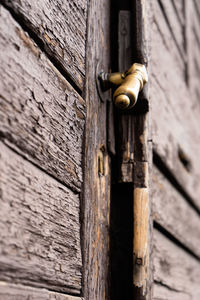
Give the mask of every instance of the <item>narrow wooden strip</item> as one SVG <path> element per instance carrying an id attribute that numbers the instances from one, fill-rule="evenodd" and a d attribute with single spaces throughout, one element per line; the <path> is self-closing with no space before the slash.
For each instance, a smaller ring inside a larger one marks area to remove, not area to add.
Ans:
<path id="1" fill-rule="evenodd" d="M 0 50 L 1 54 L 0 61 L 0 71 L 1 75 L 0 88 L 0 128 L 1 136 L 10 146 L 14 148 L 32 162 L 72 188 L 79 192 L 82 184 L 82 143 L 85 118 L 85 103 L 83 100 L 51 63 L 30 38 L 13 19 L 7 10 L 0 6 L 1 10 L 0 19 Z"/>
<path id="2" fill-rule="evenodd" d="M 166 286 L 169 289 L 177 293 L 181 293 L 189 296 L 189 299 L 200 299 L 199 279 L 200 277 L 200 263 L 195 259 L 189 255 L 183 250 L 178 247 L 158 231 L 154 229 L 154 246 L 153 250 L 154 262 L 154 280 L 162 285 Z"/>
<path id="3" fill-rule="evenodd" d="M 33 300 L 84 300 L 83 298 L 66 295 L 59 293 L 52 292 L 45 289 L 39 289 L 26 286 L 18 285 L 0 281 L 0 299 L 5 300 L 17 300 L 15 299 L 26 300 L 30 299 Z"/>
<path id="4" fill-rule="evenodd" d="M 82 265 L 80 245 L 79 196 L 28 162 L 8 148 L 0 141 L 0 201 L 1 205 L 0 216 L 0 280 L 24 284 L 33 286 L 50 288 L 51 289 L 76 294 L 80 294 L 81 284 L 81 269 Z"/>
<path id="5" fill-rule="evenodd" d="M 38 5 L 37 1 L 27 0 L 23 1 L 11 0 L 3 0 L 2 2 L 14 12 L 19 20 L 23 22 L 28 29 L 33 32 L 40 40 L 48 54 L 56 60 L 60 65 L 69 75 L 74 82 L 82 89 L 85 75 L 85 41 L 86 29 L 87 7 L 87 0 L 80 0 L 64 1 L 58 0 L 56 1 L 44 0 Z"/>
<path id="6" fill-rule="evenodd" d="M 145 296 L 146 294 L 148 278 L 148 249 L 148 241 L 149 219 L 149 209 L 148 188 L 135 188 L 134 191 L 134 231 L 133 252 L 133 256 L 134 254 L 133 261 L 134 265 L 133 272 L 133 283 L 136 288 L 142 288 L 142 295 Z"/>
<path id="7" fill-rule="evenodd" d="M 192 251 L 196 255 L 200 257 L 200 219 L 199 215 L 190 205 L 176 190 L 168 181 L 158 170 L 155 166 L 153 169 L 152 184 L 152 204 L 153 219 L 165 228 L 178 240 Z"/>
<path id="8" fill-rule="evenodd" d="M 87 106 L 87 114 L 85 143 L 84 166 L 84 221 L 83 225 L 84 237 L 84 267 L 83 292 L 85 299 L 90 300 L 96 300 L 109 299 L 109 262 L 110 244 L 109 240 L 110 230 L 110 188 L 111 184 L 110 179 L 110 160 L 107 149 L 107 106 L 106 101 L 101 103 L 94 81 L 94 70 L 96 70 L 97 62 L 99 62 L 102 69 L 106 71 L 110 63 L 110 1 L 106 0 L 95 0 L 89 2 L 87 42 L 87 63 L 86 85 L 85 89 Z M 106 97 L 110 98 L 109 92 Z"/>

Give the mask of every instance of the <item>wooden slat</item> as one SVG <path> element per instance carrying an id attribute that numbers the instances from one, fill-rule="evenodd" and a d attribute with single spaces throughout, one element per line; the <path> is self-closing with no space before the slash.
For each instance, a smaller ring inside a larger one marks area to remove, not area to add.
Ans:
<path id="1" fill-rule="evenodd" d="M 177 62 L 176 57 L 172 51 L 166 51 L 166 48 L 162 41 L 162 37 L 154 24 L 152 24 L 152 33 L 153 37 L 151 45 L 151 85 L 150 94 L 152 102 L 152 132 L 154 148 L 176 178 L 196 204 L 200 209 L 200 201 L 198 196 L 200 193 L 200 186 L 198 183 L 200 180 L 200 161 L 198 157 L 200 139 L 199 124 L 200 106 L 194 110 L 193 107 L 195 101 L 187 88 L 184 75 Z M 184 153 L 185 158 L 188 162 L 189 168 L 185 167 L 180 157 L 180 152 Z"/>
<path id="2" fill-rule="evenodd" d="M 176 63 L 182 71 L 183 73 L 185 70 L 185 65 L 184 61 L 185 55 L 183 49 L 179 44 L 179 43 L 176 39 L 175 34 L 173 30 L 172 25 L 168 19 L 166 20 L 165 16 L 163 12 L 165 13 L 167 18 L 168 18 L 167 11 L 166 13 L 165 8 L 162 9 L 160 5 L 158 0 L 154 1 L 152 1 L 152 19 L 155 23 L 156 24 L 158 33 L 161 37 L 161 43 L 165 45 L 165 52 L 163 53 L 169 52 L 174 55 L 176 59 Z M 153 31 L 151 34 L 152 39 L 150 40 L 154 43 L 157 39 L 154 32 Z M 157 45 L 158 49 L 159 49 L 160 44 Z M 152 50 L 151 53 L 153 54 Z M 176 16 L 173 17 L 176 18 Z M 181 33 L 178 34 L 181 35 Z M 156 39 L 155 41 L 153 40 Z"/>
<path id="3" fill-rule="evenodd" d="M 14 12 L 22 21 L 41 41 L 49 55 L 53 57 L 68 74 L 75 83 L 77 85 L 82 89 L 85 75 L 85 52 L 87 4 L 87 0 L 75 0 L 67 1 L 57 0 L 52 2 L 51 0 L 44 0 L 39 3 L 37 1 L 27 0 L 23 1 L 11 0 L 3 0 L 2 2 L 14 11 Z"/>
<path id="4" fill-rule="evenodd" d="M 39 289 L 25 286 L 12 284 L 4 282 L 0 282 L 0 299 L 3 300 L 15 300 L 19 299 L 20 300 L 29 300 L 27 299 L 36 300 L 83 300 L 83 298 L 66 295 L 49 291 L 45 289 Z"/>
<path id="5" fill-rule="evenodd" d="M 200 257 L 200 216 L 180 194 L 176 190 L 168 181 L 158 170 L 156 167 L 154 167 L 152 177 L 152 185 L 153 219 L 163 227 L 169 231 L 174 237 L 187 247 L 195 254 Z"/>
<path id="6" fill-rule="evenodd" d="M 188 24 L 187 45 L 188 43 L 188 65 L 190 73 L 189 74 L 190 93 L 191 93 L 193 98 L 195 101 L 193 105 L 193 110 L 199 109 L 200 105 L 199 99 L 200 99 L 199 79 L 200 73 L 200 64 L 199 60 L 200 52 L 200 36 L 199 32 L 200 28 L 200 10 L 199 10 L 197 5 L 195 5 L 195 1 L 193 1 L 189 4 L 188 2 L 187 14 Z"/>
<path id="7" fill-rule="evenodd" d="M 89 10 L 88 29 L 87 36 L 88 40 L 87 47 L 87 63 L 86 86 L 85 90 L 86 92 L 87 114 L 85 143 L 84 166 L 84 172 L 85 176 L 84 181 L 84 222 L 83 226 L 84 234 L 84 270 L 83 293 L 86 300 L 100 300 L 109 298 L 109 292 L 108 288 L 109 284 L 109 237 L 110 231 L 109 227 L 110 211 L 110 160 L 107 147 L 107 103 L 100 100 L 94 81 L 97 62 L 99 62 L 99 68 L 107 71 L 110 64 L 110 23 L 110 1 L 106 0 L 92 0 L 89 5 Z M 105 100 L 111 98 L 109 93 L 105 94 Z"/>
<path id="8" fill-rule="evenodd" d="M 79 195 L 74 193 L 51 177 L 47 175 L 15 153 L 1 142 L 0 145 L 0 200 L 1 204 L 0 217 L 0 280 L 14 282 L 32 286 L 45 287 L 55 290 L 79 294 L 81 287 L 81 268 L 82 264 L 80 246 L 79 198 Z"/>
<path id="9" fill-rule="evenodd" d="M 181 291 L 172 290 L 169 288 L 155 283 L 153 287 L 153 300 L 187 300 L 191 300 L 191 299 L 190 295 L 180 292 Z"/>
<path id="10" fill-rule="evenodd" d="M 180 55 L 182 55 L 182 59 L 183 59 L 185 55 L 184 50 L 184 42 L 183 27 L 178 16 L 179 16 L 176 12 L 176 11 L 173 5 L 172 0 L 164 1 L 166 0 L 155 0 L 158 1 L 160 3 L 161 7 L 163 10 L 163 19 L 164 17 L 166 24 L 167 22 L 168 30 L 170 31 L 171 35 L 171 37 L 176 45 L 179 51 Z M 158 22 L 160 21 L 159 16 L 154 16 L 158 18 Z"/>
<path id="11" fill-rule="evenodd" d="M 85 104 L 83 100 L 56 69 L 22 29 L 13 19 L 5 9 L 1 6 L 0 25 L 0 71 L 1 75 L 0 88 L 0 127 L 1 137 L 19 152 L 32 162 L 56 177 L 76 191 L 80 191 L 82 180 L 82 168 L 81 164 L 82 146 L 85 112 Z"/>
<path id="12" fill-rule="evenodd" d="M 176 297 L 172 298 L 173 299 L 200 299 L 199 279 L 200 277 L 200 263 L 186 252 L 177 246 L 156 230 L 154 230 L 154 247 L 153 251 L 154 261 L 154 280 L 161 285 L 172 291 L 177 296 L 177 293 L 184 294 L 184 298 Z M 162 293 L 159 298 L 157 294 L 157 299 L 171 299 L 171 298 L 164 298 Z"/>
<path id="13" fill-rule="evenodd" d="M 171 0 L 176 12 L 179 19 L 180 21 L 181 19 L 181 24 L 185 24 L 185 19 L 184 2 L 186 0 Z"/>

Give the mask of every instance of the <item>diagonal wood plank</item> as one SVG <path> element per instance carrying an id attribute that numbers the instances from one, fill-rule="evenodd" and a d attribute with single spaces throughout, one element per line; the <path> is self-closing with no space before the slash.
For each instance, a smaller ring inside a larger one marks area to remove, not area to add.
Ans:
<path id="1" fill-rule="evenodd" d="M 85 102 L 58 71 L 17 23 L 13 19 L 7 10 L 6 11 L 1 5 L 0 10 L 0 71 L 1 75 L 0 88 L 0 126 L 1 138 L 13 148 L 35 164 L 63 182 L 74 190 L 79 192 L 82 184 L 82 151 L 83 135 L 85 120 Z"/>
<path id="2" fill-rule="evenodd" d="M 55 0 L 57 1 L 46 0 L 40 1 L 39 6 L 37 1 L 27 0 L 23 1 L 11 0 L 3 0 L 2 2 L 14 12 L 19 20 L 24 23 L 27 28 L 35 34 L 49 55 L 58 62 L 61 67 L 67 72 L 69 76 L 79 88 L 83 88 L 85 73 L 85 50 L 86 32 L 87 10 L 87 0 L 75 0 L 67 1 Z"/>

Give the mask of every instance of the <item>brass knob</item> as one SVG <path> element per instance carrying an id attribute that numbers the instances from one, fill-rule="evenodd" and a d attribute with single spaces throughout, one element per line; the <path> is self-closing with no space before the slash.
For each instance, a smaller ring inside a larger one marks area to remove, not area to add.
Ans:
<path id="1" fill-rule="evenodd" d="M 118 85 L 118 87 L 115 91 L 113 97 L 115 105 L 120 109 L 124 110 L 132 108 L 136 104 L 139 92 L 141 91 L 144 85 L 148 81 L 148 77 L 146 68 L 143 64 L 134 63 L 127 72 L 109 73 L 104 73 L 102 70 L 98 75 L 98 80 L 100 80 L 101 86 L 103 90 L 107 90 L 109 87 Z"/>
<path id="2" fill-rule="evenodd" d="M 143 65 L 135 63 L 131 67 L 127 72 L 125 75 L 125 78 L 120 86 L 115 91 L 113 96 L 115 105 L 119 108 L 122 109 L 129 109 L 133 107 L 135 105 L 140 91 L 148 80 L 148 76 L 147 74 L 146 67 Z"/>

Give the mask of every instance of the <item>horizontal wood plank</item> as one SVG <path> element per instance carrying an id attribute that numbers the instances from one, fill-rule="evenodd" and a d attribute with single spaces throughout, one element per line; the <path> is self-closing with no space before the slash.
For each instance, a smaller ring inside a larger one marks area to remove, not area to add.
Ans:
<path id="1" fill-rule="evenodd" d="M 159 171 L 156 167 L 154 167 L 152 177 L 152 205 L 153 219 L 163 227 L 169 231 L 173 236 L 192 251 L 196 255 L 200 258 L 200 217 L 198 213 L 191 207 L 189 203 L 185 200 Z"/>
<path id="2" fill-rule="evenodd" d="M 191 91 L 187 87 L 184 74 L 181 69 L 176 57 L 173 51 L 168 50 L 163 42 L 162 36 L 155 24 L 152 24 L 152 35 L 153 37 L 151 45 L 151 83 L 150 93 L 152 104 L 152 129 L 153 145 L 154 149 L 176 178 L 179 183 L 193 200 L 196 206 L 200 209 L 200 200 L 198 195 L 200 194 L 200 160 L 198 156 L 200 140 L 199 124 L 200 106 L 195 109 L 193 107 L 196 102 L 196 99 Z"/>
<path id="3" fill-rule="evenodd" d="M 189 299 L 193 300 L 200 299 L 199 279 L 200 277 L 200 263 L 186 252 L 173 243 L 158 231 L 154 229 L 154 243 L 153 252 L 154 260 L 153 264 L 154 270 L 154 279 L 156 283 L 161 285 L 174 292 L 175 295 L 177 296 L 177 293 L 181 293 L 186 296 L 183 298 L 178 297 L 172 299 Z M 163 295 L 162 293 L 159 298 L 157 294 L 157 299 L 162 299 Z M 163 298 L 165 299 L 170 299 L 172 298 Z"/>
<path id="4" fill-rule="evenodd" d="M 25 286 L 12 284 L 4 282 L 0 282 L 0 299 L 5 300 L 56 300 L 84 300 L 83 298 L 57 293 L 49 291 L 45 289 L 39 289 Z"/>
<path id="5" fill-rule="evenodd" d="M 78 87 L 82 89 L 85 75 L 85 52 L 86 30 L 87 4 L 87 0 L 73 0 L 69 1 L 55 0 L 57 1 L 45 0 L 41 1 L 39 5 L 37 1 L 27 0 L 23 1 L 11 0 L 3 0 L 2 2 L 8 7 L 12 9 L 15 13 L 25 24 L 41 41 L 49 55 L 53 57 L 68 74 Z"/>
<path id="6" fill-rule="evenodd" d="M 3 139 L 28 159 L 63 182 L 74 190 L 79 192 L 82 184 L 82 155 L 83 133 L 85 121 L 85 103 L 82 99 L 39 49 L 31 39 L 13 19 L 7 10 L 0 6 L 0 25 L 1 29 L 0 36 L 0 71 L 1 75 L 0 88 L 0 134 Z"/>
<path id="7" fill-rule="evenodd" d="M 64 186 L 48 175 L 44 173 L 0 142 L 0 202 L 1 204 L 0 217 L 0 280 L 13 282 L 27 285 L 50 288 L 51 289 L 76 294 L 80 294 L 81 284 L 81 268 L 82 264 L 80 247 L 79 194 L 74 194 L 71 190 Z"/>

